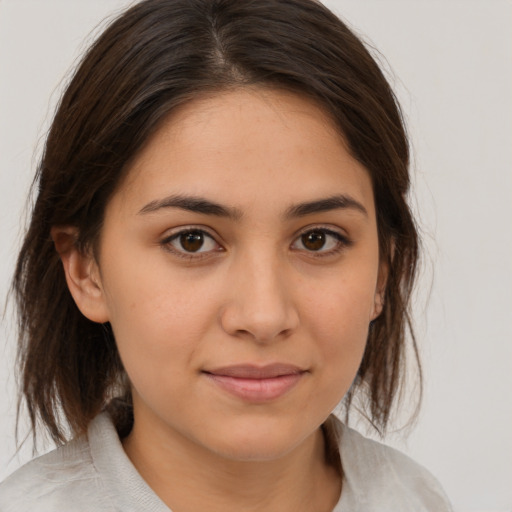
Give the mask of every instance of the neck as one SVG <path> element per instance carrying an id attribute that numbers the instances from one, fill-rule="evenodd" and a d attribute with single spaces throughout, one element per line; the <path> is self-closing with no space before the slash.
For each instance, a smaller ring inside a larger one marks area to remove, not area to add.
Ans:
<path id="1" fill-rule="evenodd" d="M 124 449 L 134 465 L 147 483 L 169 508 L 177 512 L 190 512 L 200 510 L 208 510 L 212 512 L 237 512 L 241 511 L 292 512 L 309 511 L 330 512 L 338 500 L 340 492 L 341 478 L 337 468 L 327 462 L 325 441 L 322 429 L 318 429 L 299 445 L 283 456 L 272 460 L 242 461 L 229 459 L 209 451 L 178 434 L 171 435 L 158 429 L 147 430 L 145 425 L 136 418 L 132 432 L 123 442 Z M 150 430 L 151 436 L 142 435 Z"/>

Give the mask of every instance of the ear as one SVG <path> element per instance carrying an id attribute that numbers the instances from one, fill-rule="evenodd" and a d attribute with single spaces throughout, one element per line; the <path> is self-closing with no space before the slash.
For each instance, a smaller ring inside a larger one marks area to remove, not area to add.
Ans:
<path id="1" fill-rule="evenodd" d="M 379 265 L 379 269 L 374 299 L 374 304 L 371 319 L 371 321 L 375 320 L 381 313 L 383 309 L 384 305 L 386 288 L 388 278 L 389 270 L 389 265 L 385 262 L 381 262 Z"/>
<path id="2" fill-rule="evenodd" d="M 98 265 L 93 256 L 90 252 L 84 253 L 80 251 L 76 243 L 78 236 L 77 228 L 70 226 L 54 226 L 51 230 L 51 236 L 63 265 L 68 288 L 77 306 L 84 316 L 93 322 L 102 323 L 108 322 L 109 318 L 104 291 L 102 287 Z"/>

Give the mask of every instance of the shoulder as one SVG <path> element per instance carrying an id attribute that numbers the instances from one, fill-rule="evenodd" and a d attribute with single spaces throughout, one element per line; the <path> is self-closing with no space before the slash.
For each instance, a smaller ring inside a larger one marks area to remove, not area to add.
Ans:
<path id="1" fill-rule="evenodd" d="M 341 495 L 346 506 L 340 510 L 392 512 L 408 512 L 412 510 L 416 512 L 451 512 L 452 508 L 446 495 L 438 481 L 428 470 L 399 451 L 376 441 L 366 438 L 356 431 L 339 423 L 340 454 L 344 475 L 344 489 Z"/>
<path id="2" fill-rule="evenodd" d="M 112 420 L 107 413 L 102 413 L 91 422 L 86 435 L 34 460 L 21 468 L 0 484 L 0 512 L 137 512 L 141 510 L 148 512 L 169 512 L 169 510 L 141 477 L 126 455 Z"/>
<path id="3" fill-rule="evenodd" d="M 53 512 L 65 510 L 69 512 L 83 512 L 93 510 L 98 512 L 111 510 L 105 502 L 98 503 L 98 490 L 102 487 L 102 483 L 93 463 L 87 438 L 83 437 L 73 441 L 31 461 L 16 471 L 0 484 L 0 512 Z"/>

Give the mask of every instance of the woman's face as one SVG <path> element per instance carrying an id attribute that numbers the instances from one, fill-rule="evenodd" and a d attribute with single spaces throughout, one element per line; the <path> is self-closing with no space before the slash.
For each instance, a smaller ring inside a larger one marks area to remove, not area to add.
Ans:
<path id="1" fill-rule="evenodd" d="M 182 439 L 215 454 L 238 460 L 269 460 L 288 452 L 312 435 L 346 393 L 354 379 L 364 351 L 369 322 L 380 312 L 380 289 L 385 278 L 379 270 L 379 252 L 372 185 L 367 171 L 351 156 L 331 121 L 314 103 L 291 93 L 247 88 L 192 101 L 171 115 L 139 154 L 108 206 L 100 242 L 97 278 L 105 319 L 111 322 L 118 348 L 133 387 L 136 425 L 153 434 Z"/>

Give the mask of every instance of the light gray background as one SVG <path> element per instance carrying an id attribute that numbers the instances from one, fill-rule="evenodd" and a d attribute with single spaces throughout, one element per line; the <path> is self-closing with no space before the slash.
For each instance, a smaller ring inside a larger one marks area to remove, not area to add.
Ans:
<path id="1" fill-rule="evenodd" d="M 506 0 L 331 0 L 326 2 L 385 56 L 384 64 L 403 104 L 414 146 L 414 203 L 424 233 L 426 256 L 416 302 L 419 341 L 422 348 L 426 379 L 425 401 L 417 427 L 406 441 L 395 434 L 389 440 L 433 471 L 445 487 L 458 512 L 510 512 L 512 508 L 512 78 L 512 1 Z M 129 3 L 125 0 L 0 0 L 0 308 L 3 304 L 13 266 L 23 218 L 23 208 L 34 165 L 65 73 L 84 47 L 84 39 L 107 14 Z M 13 369 L 15 342 L 9 312 L 0 330 L 0 480 L 30 457 L 28 446 L 13 458 L 15 447 L 13 436 L 16 404 Z"/>

